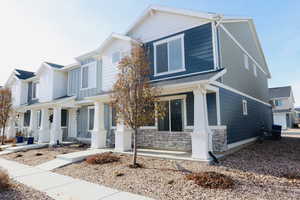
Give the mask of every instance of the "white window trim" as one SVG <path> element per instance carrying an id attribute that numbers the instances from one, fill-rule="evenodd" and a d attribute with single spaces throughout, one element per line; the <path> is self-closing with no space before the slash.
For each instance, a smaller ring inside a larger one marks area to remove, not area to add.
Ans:
<path id="1" fill-rule="evenodd" d="M 247 100 L 242 100 L 242 103 L 243 115 L 246 116 L 248 115 L 248 109 Z"/>
<path id="2" fill-rule="evenodd" d="M 80 71 L 81 71 L 80 74 L 81 74 L 80 77 L 81 78 L 80 81 L 80 90 L 86 90 L 96 88 L 92 86 L 91 85 L 90 87 L 88 82 L 88 86 L 87 88 L 83 88 L 82 85 L 83 72 L 83 68 L 88 67 L 93 64 L 96 64 L 96 74 L 97 72 L 97 61 L 92 61 L 94 62 L 90 62 L 86 64 L 82 65 Z M 89 74 L 89 68 L 88 71 L 88 80 L 90 79 Z M 97 78 L 96 76 L 96 80 L 97 82 Z M 96 84 L 97 86 L 97 83 Z"/>
<path id="3" fill-rule="evenodd" d="M 38 82 L 32 82 L 31 95 L 32 93 L 32 100 L 37 100 L 38 99 L 37 96 L 37 86 Z M 34 95 L 33 90 L 33 85 L 35 85 L 35 97 L 33 97 L 33 93 Z"/>
<path id="4" fill-rule="evenodd" d="M 244 66 L 248 71 L 249 69 L 249 58 L 245 53 L 244 55 Z"/>
<path id="5" fill-rule="evenodd" d="M 178 95 L 174 96 L 171 96 L 161 97 L 160 96 L 159 101 L 168 101 L 169 103 L 169 131 L 162 131 L 158 130 L 158 123 L 157 122 L 156 124 L 157 131 L 162 132 L 172 132 L 171 129 L 171 119 L 170 115 L 171 111 L 170 102 L 172 100 L 182 100 L 182 126 L 183 130 L 182 131 L 187 128 L 186 123 L 187 125 L 186 118 L 186 96 L 188 95 Z M 157 119 L 156 119 L 156 122 L 159 120 Z"/>
<path id="6" fill-rule="evenodd" d="M 255 63 L 253 63 L 253 68 L 254 76 L 257 77 L 257 67 Z"/>
<path id="7" fill-rule="evenodd" d="M 158 41 L 153 43 L 154 49 L 154 76 L 158 76 L 170 74 L 181 72 L 186 70 L 185 66 L 185 62 L 184 41 L 184 34 L 180 34 L 172 37 L 161 40 Z M 169 68 L 169 59 L 170 61 L 169 54 L 169 44 L 167 45 L 168 51 L 168 71 L 166 72 L 157 73 L 157 66 L 156 51 L 157 45 L 159 45 L 165 43 L 170 43 L 168 42 L 172 41 L 177 39 L 181 39 L 181 43 L 182 59 L 182 65 L 181 69 L 170 71 Z"/>
<path id="8" fill-rule="evenodd" d="M 91 130 L 89 126 L 90 122 L 89 124 L 90 120 L 90 110 L 93 109 L 94 109 L 94 116 L 95 114 L 95 107 L 93 106 L 88 106 L 88 113 L 87 120 L 88 118 L 87 122 L 87 126 L 88 124 L 87 128 L 89 132 L 94 130 L 92 128 Z"/>
<path id="9" fill-rule="evenodd" d="M 37 126 L 39 128 L 41 127 L 41 124 L 39 124 L 39 119 L 40 119 L 40 117 L 42 117 L 42 116 L 40 116 L 41 115 L 41 110 L 38 110 L 36 113 L 37 114 Z M 42 122 L 41 123 L 42 123 Z"/>

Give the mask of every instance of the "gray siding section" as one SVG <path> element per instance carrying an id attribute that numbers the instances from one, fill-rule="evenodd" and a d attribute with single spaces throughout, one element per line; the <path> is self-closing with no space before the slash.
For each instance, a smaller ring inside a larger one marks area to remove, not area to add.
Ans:
<path id="1" fill-rule="evenodd" d="M 244 54 L 243 52 L 222 29 L 218 29 L 220 40 L 221 65 L 221 66 L 227 69 L 227 73 L 223 77 L 223 83 L 242 92 L 254 97 L 263 101 L 268 102 L 268 80 L 265 74 L 261 70 L 257 68 L 257 78 L 254 74 L 253 62 L 249 58 L 249 69 L 246 69 L 244 65 Z M 253 42 L 252 38 L 248 39 Z"/>
<path id="2" fill-rule="evenodd" d="M 81 69 L 80 67 L 75 69 L 70 70 L 68 73 L 68 95 L 71 96 L 76 96 L 77 98 L 77 100 L 81 100 L 85 97 L 93 96 L 98 94 L 101 92 L 102 86 L 102 61 L 97 60 L 97 88 L 87 89 L 82 90 L 81 87 Z M 96 61 L 93 59 L 89 59 L 87 60 L 86 60 L 81 63 L 82 65 L 86 63 Z"/>
<path id="3" fill-rule="evenodd" d="M 272 114 L 272 110 L 269 106 L 240 95 L 224 89 L 220 88 L 220 98 L 221 120 L 221 124 L 227 126 L 227 139 L 229 144 L 254 137 L 259 136 L 260 132 L 262 126 L 270 130 L 273 122 Z M 242 100 L 247 100 L 248 110 L 248 115 L 243 116 L 242 104 Z"/>
<path id="4" fill-rule="evenodd" d="M 250 28 L 249 27 L 249 23 L 247 22 L 240 22 L 238 23 L 225 23 L 223 24 L 224 26 L 235 38 L 254 58 L 263 68 L 266 73 L 268 70 L 266 64 L 262 55 L 261 55 L 257 45 L 254 39 L 253 34 Z"/>
<path id="5" fill-rule="evenodd" d="M 91 133 L 88 130 L 88 107 L 86 106 L 79 108 L 79 112 L 77 122 L 77 137 L 82 138 L 89 138 L 91 137 Z"/>

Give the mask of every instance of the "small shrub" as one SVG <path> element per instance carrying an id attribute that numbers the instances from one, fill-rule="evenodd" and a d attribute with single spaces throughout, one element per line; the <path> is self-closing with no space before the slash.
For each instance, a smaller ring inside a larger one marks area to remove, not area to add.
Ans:
<path id="1" fill-rule="evenodd" d="M 8 172 L 3 171 L 5 170 L 0 169 L 0 191 L 3 191 L 9 189 L 11 185 L 10 183 L 10 179 L 7 173 Z"/>
<path id="2" fill-rule="evenodd" d="M 23 157 L 23 155 L 22 154 L 18 154 L 17 153 L 16 158 Z"/>
<path id="3" fill-rule="evenodd" d="M 34 155 L 38 156 L 42 156 L 44 154 L 41 153 L 37 153 Z"/>
<path id="4" fill-rule="evenodd" d="M 167 183 L 170 185 L 171 185 L 176 181 L 172 180 L 169 180 Z"/>
<path id="5" fill-rule="evenodd" d="M 104 153 L 103 153 L 87 157 L 86 160 L 87 163 L 92 164 L 103 164 L 115 162 L 119 161 L 120 159 L 119 157 L 115 155 L 111 152 L 106 152 Z"/>
<path id="6" fill-rule="evenodd" d="M 299 173 L 291 172 L 289 173 L 283 174 L 282 177 L 290 180 L 300 180 L 300 174 Z"/>
<path id="7" fill-rule="evenodd" d="M 234 183 L 234 181 L 229 177 L 223 174 L 218 173 L 214 172 L 202 172 L 198 173 L 194 173 L 186 175 L 186 179 L 194 181 L 195 183 L 196 184 L 200 186 L 205 188 L 216 189 L 228 189 L 233 187 Z"/>

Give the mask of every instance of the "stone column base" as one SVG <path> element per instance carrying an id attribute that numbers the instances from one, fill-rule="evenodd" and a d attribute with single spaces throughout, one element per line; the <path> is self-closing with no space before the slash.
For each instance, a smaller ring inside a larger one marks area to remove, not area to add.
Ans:
<path id="1" fill-rule="evenodd" d="M 62 136 L 63 132 L 62 129 L 51 129 L 50 134 L 50 145 L 56 145 L 57 143 L 58 140 L 60 144 L 62 141 Z"/>
<path id="2" fill-rule="evenodd" d="M 193 132 L 191 133 L 192 145 L 192 158 L 201 160 L 202 161 L 210 161 L 211 159 L 208 153 L 209 150 L 208 137 L 207 133 L 197 133 Z"/>
<path id="3" fill-rule="evenodd" d="M 118 131 L 118 129 L 115 133 L 115 151 L 120 152 L 128 151 L 132 150 L 132 131 L 128 130 L 124 131 Z"/>
<path id="4" fill-rule="evenodd" d="M 39 130 L 39 134 L 38 143 L 49 143 L 50 139 L 50 130 L 48 129 L 42 129 L 44 130 Z"/>
<path id="5" fill-rule="evenodd" d="M 91 136 L 91 147 L 92 149 L 103 148 L 106 146 L 106 141 L 107 131 L 105 130 L 94 130 L 96 131 L 92 131 Z"/>

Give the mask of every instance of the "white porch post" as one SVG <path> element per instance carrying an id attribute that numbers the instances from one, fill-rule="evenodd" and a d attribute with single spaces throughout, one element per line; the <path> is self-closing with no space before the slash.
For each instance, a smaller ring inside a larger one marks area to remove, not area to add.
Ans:
<path id="1" fill-rule="evenodd" d="M 76 138 L 77 136 L 77 108 L 71 108 L 73 109 L 69 109 L 69 118 L 68 133 L 68 137 Z"/>
<path id="2" fill-rule="evenodd" d="M 57 144 L 57 141 L 62 142 L 62 137 L 61 120 L 61 107 L 58 106 L 53 108 L 53 121 L 50 133 L 50 145 L 54 145 Z"/>
<path id="3" fill-rule="evenodd" d="M 19 127 L 18 131 L 22 131 L 23 133 L 24 123 L 24 113 L 19 113 L 19 116 L 18 129 Z"/>
<path id="4" fill-rule="evenodd" d="M 11 116 L 8 121 L 8 126 L 7 135 L 6 135 L 8 139 L 14 138 L 16 135 L 16 131 L 15 127 L 14 116 Z"/>
<path id="5" fill-rule="evenodd" d="M 30 120 L 29 131 L 35 139 L 38 137 L 38 127 L 37 114 L 37 110 L 33 109 L 30 112 Z"/>
<path id="6" fill-rule="evenodd" d="M 125 124 L 121 121 L 117 123 L 117 128 L 115 132 L 115 151 L 120 152 L 128 151 L 132 149 L 132 130 L 130 130 L 127 126 L 126 128 Z"/>
<path id="7" fill-rule="evenodd" d="M 206 94 L 206 90 L 202 88 L 198 88 L 194 90 L 193 89 L 194 99 L 194 129 L 192 133 L 191 132 L 192 140 L 192 157 L 196 159 L 199 159 L 207 161 L 211 159 L 208 153 L 209 149 L 209 131 L 208 122 L 207 111 Z"/>
<path id="8" fill-rule="evenodd" d="M 104 148 L 106 145 L 106 139 L 107 131 L 105 130 L 104 115 L 104 103 L 102 102 L 95 101 L 94 114 L 94 126 L 91 137 L 91 148 Z"/>
<path id="9" fill-rule="evenodd" d="M 48 143 L 50 140 L 50 128 L 49 130 L 50 126 L 49 117 L 49 112 L 48 108 L 42 108 L 41 111 L 41 126 L 39 132 L 39 138 L 38 142 L 41 143 Z"/>

